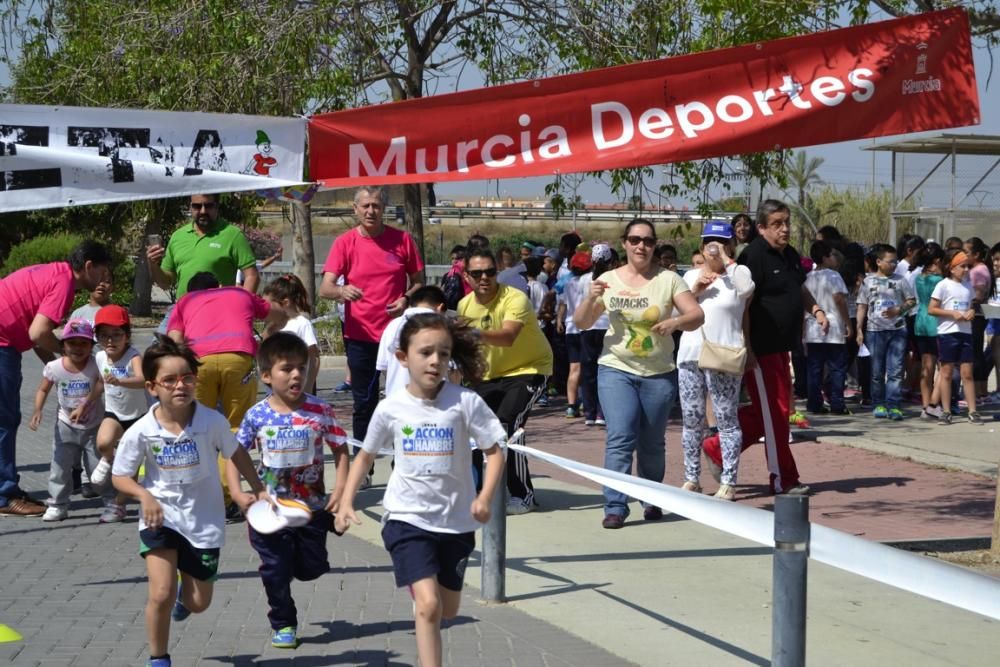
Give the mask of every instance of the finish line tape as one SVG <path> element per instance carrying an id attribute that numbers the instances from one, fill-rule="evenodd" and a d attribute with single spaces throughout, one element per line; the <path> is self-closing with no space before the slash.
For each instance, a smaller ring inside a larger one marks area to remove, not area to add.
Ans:
<path id="1" fill-rule="evenodd" d="M 1000 621 L 1000 581 L 951 564 L 903 551 L 816 524 L 811 522 L 810 558 L 830 566 Z M 537 459 L 547 462 L 642 501 L 714 528 L 774 548 L 773 514 L 767 511 L 685 491 L 662 484 L 585 464 L 539 450 L 510 442 L 510 448 Z"/>

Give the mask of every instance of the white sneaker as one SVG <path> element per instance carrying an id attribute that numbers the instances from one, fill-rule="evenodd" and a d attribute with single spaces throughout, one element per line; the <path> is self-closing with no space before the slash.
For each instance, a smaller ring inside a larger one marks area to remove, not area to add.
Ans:
<path id="1" fill-rule="evenodd" d="M 106 459 L 102 458 L 90 475 L 91 485 L 100 486 L 104 485 L 108 478 L 112 466 L 111 462 Z"/>
<path id="2" fill-rule="evenodd" d="M 506 515 L 521 515 L 533 511 L 534 507 L 520 498 L 512 497 L 508 501 L 506 507 Z"/>
<path id="3" fill-rule="evenodd" d="M 107 503 L 99 518 L 99 523 L 105 524 L 108 523 L 115 523 L 123 521 L 126 515 L 126 510 L 124 505 L 113 503 Z"/>
<path id="4" fill-rule="evenodd" d="M 732 485 L 722 484 L 714 495 L 714 497 L 724 500 L 731 501 L 735 501 L 735 489 Z"/>
<path id="5" fill-rule="evenodd" d="M 68 510 L 63 507 L 49 506 L 42 517 L 42 520 L 48 522 L 52 522 L 65 520 L 68 516 Z"/>

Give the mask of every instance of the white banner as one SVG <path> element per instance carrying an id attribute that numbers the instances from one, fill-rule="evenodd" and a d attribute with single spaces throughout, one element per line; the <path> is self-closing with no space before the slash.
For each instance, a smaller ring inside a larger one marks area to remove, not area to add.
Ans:
<path id="1" fill-rule="evenodd" d="M 222 114 L 0 104 L 0 212 L 170 197 L 204 193 L 247 191 L 300 185 L 303 178 L 306 119 Z"/>
<path id="2" fill-rule="evenodd" d="M 860 538 L 811 522 L 810 559 L 920 595 L 995 619 L 1000 620 L 1000 581 L 963 568 Z M 511 442 L 509 447 L 532 457 L 552 464 L 637 499 L 712 527 L 773 548 L 773 513 L 685 491 L 662 484 L 589 465 Z"/>

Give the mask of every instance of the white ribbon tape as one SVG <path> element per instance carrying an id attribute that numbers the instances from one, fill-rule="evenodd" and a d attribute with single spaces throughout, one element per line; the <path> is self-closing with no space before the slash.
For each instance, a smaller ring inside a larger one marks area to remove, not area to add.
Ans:
<path id="1" fill-rule="evenodd" d="M 970 611 L 1000 620 L 1000 581 L 962 568 L 856 537 L 815 523 L 811 523 L 810 557 L 827 565 Z M 767 511 L 684 491 L 662 484 L 585 464 L 526 446 L 510 443 L 508 447 L 537 459 L 545 461 L 615 490 L 703 524 L 773 548 L 773 514 Z"/>

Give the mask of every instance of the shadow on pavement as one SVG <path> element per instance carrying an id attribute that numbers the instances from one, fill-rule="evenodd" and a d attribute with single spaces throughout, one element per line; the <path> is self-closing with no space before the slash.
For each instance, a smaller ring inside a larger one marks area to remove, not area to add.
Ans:
<path id="1" fill-rule="evenodd" d="M 916 480 L 910 477 L 858 477 L 838 480 L 818 481 L 807 481 L 813 495 L 823 492 L 833 492 L 845 494 L 856 493 L 859 489 L 876 488 L 890 486 L 901 487 Z M 737 485 L 738 499 L 744 500 L 774 496 L 767 485 Z"/>
<path id="2" fill-rule="evenodd" d="M 381 651 L 363 650 L 365 651 L 345 651 L 337 655 L 319 656 L 291 656 L 287 658 L 263 659 L 257 655 L 246 654 L 231 656 L 205 656 L 205 660 L 210 660 L 239 667 L 258 667 L 262 665 L 289 665 L 293 664 L 297 667 L 324 667 L 334 665 L 354 665 L 396 667 L 409 667 L 409 663 L 393 661 L 397 654 Z"/>

